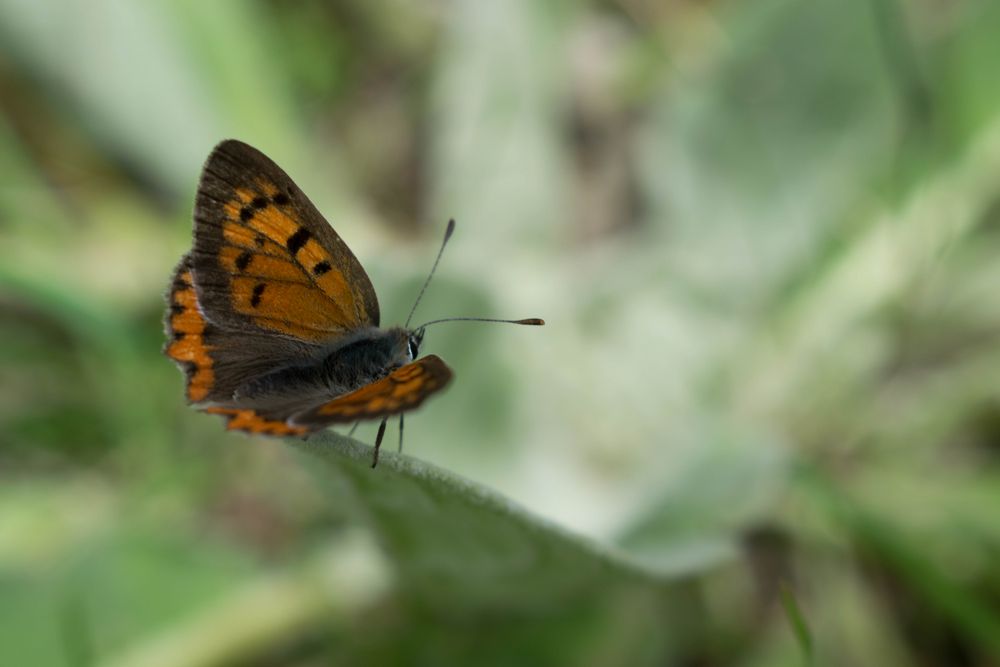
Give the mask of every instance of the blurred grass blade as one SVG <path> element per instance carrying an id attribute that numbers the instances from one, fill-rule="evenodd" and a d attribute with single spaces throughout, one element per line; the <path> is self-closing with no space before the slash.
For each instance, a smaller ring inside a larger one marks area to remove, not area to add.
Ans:
<path id="1" fill-rule="evenodd" d="M 786 615 L 791 625 L 803 654 L 803 663 L 808 666 L 813 665 L 813 639 L 807 623 L 795 597 L 794 592 L 789 584 L 782 582 L 780 589 L 781 600 Z"/>
<path id="2" fill-rule="evenodd" d="M 929 607 L 951 620 L 956 628 L 970 640 L 989 649 L 992 654 L 1000 656 L 1000 616 L 974 591 L 960 585 L 923 554 L 923 549 L 895 526 L 853 500 L 826 478 L 821 471 L 812 468 L 803 470 L 800 478 L 814 497 L 818 499 L 833 518 L 839 522 L 858 545 L 870 553 Z"/>
<path id="3" fill-rule="evenodd" d="M 331 618 L 350 618 L 374 604 L 390 587 L 389 572 L 377 549 L 364 534 L 349 532 L 314 557 L 300 570 L 274 575 L 265 575 L 246 581 L 244 585 L 180 622 L 171 625 L 102 664 L 106 667 L 203 667 L 252 663 L 263 653 L 282 645 L 304 628 L 327 625 Z"/>

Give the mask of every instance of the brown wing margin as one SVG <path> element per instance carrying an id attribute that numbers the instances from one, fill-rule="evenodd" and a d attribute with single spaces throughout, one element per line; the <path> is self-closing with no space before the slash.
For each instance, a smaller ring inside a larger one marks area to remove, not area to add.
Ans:
<path id="1" fill-rule="evenodd" d="M 397 369 L 385 377 L 348 394 L 336 398 L 309 410 L 293 415 L 289 422 L 295 425 L 313 429 L 336 423 L 345 423 L 397 414 L 417 408 L 429 396 L 443 389 L 449 382 L 453 375 L 449 367 L 437 356 L 429 355 Z"/>

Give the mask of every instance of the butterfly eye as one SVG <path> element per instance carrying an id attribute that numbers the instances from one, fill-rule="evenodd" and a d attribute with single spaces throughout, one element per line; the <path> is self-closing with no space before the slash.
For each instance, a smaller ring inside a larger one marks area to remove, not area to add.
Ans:
<path id="1" fill-rule="evenodd" d="M 413 360 L 417 358 L 424 334 L 423 328 L 411 332 L 408 338 L 408 350 L 410 355 L 410 359 Z"/>

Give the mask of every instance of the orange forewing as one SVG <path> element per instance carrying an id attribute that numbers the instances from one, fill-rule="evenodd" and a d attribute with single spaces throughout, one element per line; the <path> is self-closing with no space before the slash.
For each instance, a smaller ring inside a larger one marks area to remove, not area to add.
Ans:
<path id="1" fill-rule="evenodd" d="M 279 257 L 252 250 L 248 250 L 237 246 L 225 245 L 221 247 L 218 257 L 220 263 L 230 274 L 262 279 L 266 281 L 276 281 L 300 284 L 311 287 L 311 283 L 297 264 L 283 257 Z"/>
<path id="2" fill-rule="evenodd" d="M 437 355 L 428 355 L 395 370 L 387 376 L 346 395 L 336 398 L 313 409 L 293 417 L 294 423 L 320 427 L 325 424 L 343 423 L 400 413 L 419 406 L 428 396 L 445 387 L 452 377 L 452 372 Z"/>
<path id="3" fill-rule="evenodd" d="M 309 340 L 321 340 L 356 328 L 370 317 L 362 300 L 356 298 L 334 258 L 315 237 L 309 236 L 298 246 L 290 248 L 288 240 L 305 228 L 304 221 L 295 218 L 295 208 L 282 204 L 276 185 L 259 180 L 256 190 L 236 189 L 233 198 L 224 205 L 223 243 L 218 251 L 218 263 L 231 277 L 231 307 L 235 311 L 248 316 L 261 328 Z"/>
<path id="4" fill-rule="evenodd" d="M 227 213 L 226 221 L 223 226 L 223 232 L 225 241 L 232 246 L 238 247 L 242 250 L 250 250 L 259 255 L 268 255 L 287 259 L 288 254 L 286 249 L 248 226 L 244 226 L 230 220 Z"/>

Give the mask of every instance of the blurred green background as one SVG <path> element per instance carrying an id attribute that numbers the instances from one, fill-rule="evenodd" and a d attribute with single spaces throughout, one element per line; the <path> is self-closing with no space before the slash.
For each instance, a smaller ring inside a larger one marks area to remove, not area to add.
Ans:
<path id="1" fill-rule="evenodd" d="M 0 665 L 156 665 L 1000 665 L 1000 4 L 994 0 L 681 0 L 256 1 L 0 0 Z M 430 264 L 448 217 L 459 227 L 416 319 L 460 315 L 546 318 L 545 329 L 452 323 L 430 330 L 424 347 L 454 367 L 456 384 L 407 420 L 407 458 L 387 453 L 377 472 L 366 469 L 374 428 L 302 444 L 225 434 L 221 422 L 184 406 L 181 374 L 161 355 L 163 295 L 171 268 L 190 243 L 191 209 L 200 166 L 217 140 L 237 137 L 264 150 L 300 184 L 362 260 L 380 296 L 384 324 L 401 323 Z"/>

